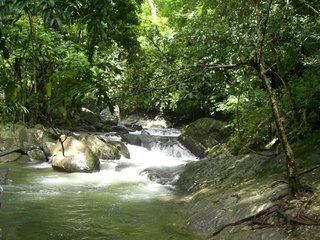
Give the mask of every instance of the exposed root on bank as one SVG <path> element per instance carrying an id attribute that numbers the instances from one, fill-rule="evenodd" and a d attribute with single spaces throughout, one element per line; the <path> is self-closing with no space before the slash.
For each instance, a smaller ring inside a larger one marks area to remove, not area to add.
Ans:
<path id="1" fill-rule="evenodd" d="M 299 173 L 300 176 L 313 171 L 320 168 L 320 164 L 319 164 L 315 166 L 314 166 L 309 169 L 307 169 Z"/>
<path id="2" fill-rule="evenodd" d="M 320 226 L 320 221 L 307 216 L 305 212 L 307 208 L 316 195 L 314 194 L 308 197 L 300 197 L 299 199 L 295 199 L 291 198 L 289 194 L 287 194 L 273 204 L 267 208 L 255 214 L 239 220 L 235 222 L 226 224 L 222 226 L 217 230 L 210 235 L 208 239 L 212 240 L 227 227 L 240 225 L 244 223 L 248 223 L 253 229 L 270 228 L 284 228 L 288 230 L 292 229 L 299 225 Z"/>

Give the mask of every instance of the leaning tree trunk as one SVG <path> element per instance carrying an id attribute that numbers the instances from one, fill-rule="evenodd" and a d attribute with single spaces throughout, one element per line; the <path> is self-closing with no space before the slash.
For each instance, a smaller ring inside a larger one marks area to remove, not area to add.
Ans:
<path id="1" fill-rule="evenodd" d="M 293 152 L 288 141 L 284 128 L 283 124 L 282 124 L 280 115 L 275 98 L 273 94 L 270 79 L 267 77 L 265 67 L 264 69 L 263 63 L 259 63 L 259 74 L 265 85 L 269 98 L 272 109 L 274 119 L 281 143 L 286 156 L 286 168 L 288 180 L 289 188 L 289 193 L 294 196 L 298 196 L 302 194 L 303 190 L 302 184 L 301 184 Z"/>

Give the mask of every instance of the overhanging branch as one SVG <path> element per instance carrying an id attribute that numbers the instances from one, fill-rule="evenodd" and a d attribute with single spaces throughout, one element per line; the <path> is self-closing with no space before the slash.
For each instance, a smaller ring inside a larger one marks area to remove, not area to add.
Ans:
<path id="1" fill-rule="evenodd" d="M 246 65 L 248 65 L 247 63 L 239 62 L 241 63 L 229 64 L 198 64 L 197 67 L 199 67 L 209 69 L 231 69 Z"/>

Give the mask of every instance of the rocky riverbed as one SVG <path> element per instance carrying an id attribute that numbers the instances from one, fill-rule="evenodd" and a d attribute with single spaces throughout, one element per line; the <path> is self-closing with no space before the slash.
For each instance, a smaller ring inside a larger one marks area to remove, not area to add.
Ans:
<path id="1" fill-rule="evenodd" d="M 287 191 L 284 156 L 270 151 L 255 153 L 238 154 L 228 143 L 230 131 L 227 124 L 211 119 L 200 119 L 186 127 L 179 139 L 195 154 L 201 158 L 199 161 L 188 163 L 184 169 L 179 168 L 180 178 L 174 181 L 177 190 L 182 195 L 178 203 L 184 206 L 188 221 L 184 224 L 203 239 L 235 240 L 240 239 L 302 240 L 306 239 L 313 240 L 319 239 L 320 203 L 320 168 L 301 175 L 306 191 L 305 199 L 297 201 L 285 198 Z M 9 150 L 22 149 L 1 157 L 0 161 L 4 162 L 19 161 L 47 161 L 57 154 L 63 158 L 62 150 L 68 152 L 68 148 L 61 150 L 61 140 L 55 139 L 53 132 L 39 125 L 31 129 L 21 125 L 4 126 L 1 130 L 0 148 L 2 153 Z M 79 146 L 77 141 L 81 141 L 88 149 L 84 148 L 100 158 L 118 159 L 122 154 L 129 158 L 128 151 L 118 142 L 109 142 L 93 134 L 81 134 L 73 137 L 76 144 L 69 144 Z M 293 145 L 300 172 L 319 164 L 320 152 L 320 146 L 319 133 L 315 132 L 314 136 Z M 171 172 L 152 169 L 144 170 L 157 182 L 164 184 L 171 183 Z M 297 206 L 293 208 L 276 209 L 271 215 L 264 215 L 266 222 L 261 223 L 261 216 L 256 216 L 261 212 L 275 209 L 274 206 L 280 203 L 284 206 Z M 5 183 L 6 170 L 0 170 L 0 185 Z M 127 133 L 123 133 L 124 139 L 128 140 Z M 130 141 L 135 142 L 135 138 L 131 136 Z M 296 220 L 301 220 L 300 225 Z M 175 169 L 172 174 L 176 174 Z"/>

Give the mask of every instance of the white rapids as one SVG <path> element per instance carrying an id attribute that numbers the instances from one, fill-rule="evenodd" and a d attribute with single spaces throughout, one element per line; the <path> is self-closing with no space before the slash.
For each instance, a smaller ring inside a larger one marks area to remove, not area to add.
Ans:
<path id="1" fill-rule="evenodd" d="M 181 131 L 174 129 L 146 129 L 148 140 L 150 146 L 150 138 L 155 137 L 154 141 L 148 149 L 144 147 L 126 144 L 131 156 L 130 160 L 124 157 L 118 160 L 110 160 L 100 159 L 101 165 L 101 171 L 93 173 L 73 173 L 69 174 L 57 172 L 54 172 L 45 176 L 39 176 L 38 180 L 40 184 L 56 186 L 58 185 L 79 187 L 84 185 L 94 188 L 106 188 L 111 185 L 118 184 L 132 184 L 136 185 L 135 189 L 141 196 L 142 192 L 145 197 L 151 194 L 156 197 L 157 194 L 164 195 L 170 195 L 168 188 L 173 188 L 167 184 L 160 184 L 154 181 L 150 180 L 148 176 L 142 172 L 146 169 L 154 168 L 159 169 L 163 168 L 168 169 L 182 166 L 191 161 L 195 161 L 198 159 L 192 154 L 181 144 L 176 140 Z M 41 169 L 46 168 L 51 168 L 51 165 L 45 163 L 32 165 L 32 167 Z M 170 139 L 164 143 L 160 141 L 162 137 Z M 143 142 L 143 135 L 139 132 L 132 133 L 140 136 Z M 179 178 L 178 172 L 173 178 L 174 182 Z M 120 138 L 114 137 L 118 140 Z"/>

